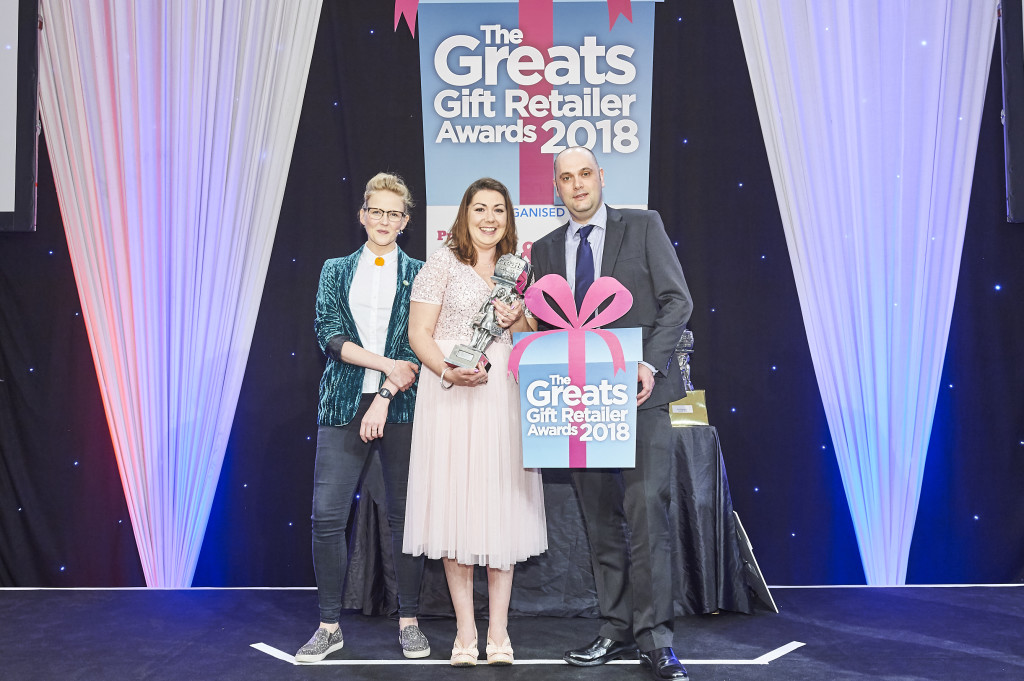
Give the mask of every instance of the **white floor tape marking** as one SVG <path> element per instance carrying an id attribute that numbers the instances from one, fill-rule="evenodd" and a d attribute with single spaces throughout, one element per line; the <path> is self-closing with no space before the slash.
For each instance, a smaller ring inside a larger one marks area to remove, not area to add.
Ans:
<path id="1" fill-rule="evenodd" d="M 681 659 L 680 662 L 685 665 L 766 665 L 805 645 L 803 642 L 794 641 L 751 660 L 711 660 Z M 351 666 L 424 664 L 429 665 L 448 665 L 450 661 L 441 659 L 406 659 L 384 660 L 348 660 L 326 659 L 320 662 L 303 664 L 300 666 L 319 666 L 336 665 Z M 255 643 L 250 646 L 277 659 L 299 666 L 293 656 L 264 643 Z M 543 659 L 529 660 L 516 658 L 514 665 L 566 665 L 562 659 Z M 639 664 L 639 660 L 615 660 L 607 664 Z M 487 660 L 481 659 L 478 664 L 485 666 Z"/>

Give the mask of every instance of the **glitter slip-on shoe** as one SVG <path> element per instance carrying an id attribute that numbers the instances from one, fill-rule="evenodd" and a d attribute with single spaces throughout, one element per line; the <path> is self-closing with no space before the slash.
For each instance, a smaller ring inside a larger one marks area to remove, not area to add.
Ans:
<path id="1" fill-rule="evenodd" d="M 428 640 L 417 625 L 410 625 L 401 629 L 399 640 L 402 648 L 403 654 L 406 658 L 415 659 L 426 657 L 430 655 L 430 649 Z"/>
<path id="2" fill-rule="evenodd" d="M 299 649 L 295 656 L 296 662 L 305 663 L 319 662 L 333 652 L 342 648 L 344 644 L 342 633 L 340 628 L 333 633 L 324 628 L 318 628 L 311 639 Z"/>

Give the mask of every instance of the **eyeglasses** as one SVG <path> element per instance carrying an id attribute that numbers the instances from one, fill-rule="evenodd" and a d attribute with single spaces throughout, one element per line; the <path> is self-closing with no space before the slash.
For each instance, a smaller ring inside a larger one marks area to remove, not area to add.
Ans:
<path id="1" fill-rule="evenodd" d="M 385 221 L 385 217 L 387 222 L 397 222 L 406 216 L 406 212 L 397 211 L 395 210 L 387 211 L 377 208 L 365 208 L 366 211 L 369 217 L 377 221 Z"/>

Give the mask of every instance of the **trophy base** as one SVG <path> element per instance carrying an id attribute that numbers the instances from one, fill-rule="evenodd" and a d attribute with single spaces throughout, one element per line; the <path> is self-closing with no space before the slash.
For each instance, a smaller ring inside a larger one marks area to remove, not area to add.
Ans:
<path id="1" fill-rule="evenodd" d="M 490 365 L 485 355 L 480 351 L 465 345 L 459 344 L 454 347 L 445 360 L 448 365 L 453 367 L 476 368 L 481 359 L 486 363 L 486 368 L 489 369 Z"/>

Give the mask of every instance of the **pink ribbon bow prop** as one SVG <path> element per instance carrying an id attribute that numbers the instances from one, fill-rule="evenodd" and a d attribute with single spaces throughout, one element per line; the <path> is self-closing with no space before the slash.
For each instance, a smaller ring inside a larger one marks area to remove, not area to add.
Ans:
<path id="1" fill-rule="evenodd" d="M 600 277 L 588 289 L 578 315 L 572 291 L 564 277 L 550 274 L 543 277 L 526 291 L 525 305 L 537 318 L 557 328 L 552 330 L 534 333 L 518 342 L 511 352 L 508 363 L 509 372 L 518 380 L 520 360 L 527 347 L 533 342 L 547 335 L 564 332 L 568 333 L 568 372 L 571 385 L 582 387 L 586 384 L 586 333 L 596 333 L 601 337 L 611 353 L 614 374 L 626 367 L 621 342 L 612 332 L 598 328 L 619 318 L 628 311 L 632 304 L 632 294 L 617 280 L 611 277 Z M 570 436 L 569 459 L 570 467 L 586 467 L 586 442 L 581 441 L 578 433 Z M 611 298 L 610 303 L 590 320 L 590 317 L 604 301 Z M 552 308 L 544 294 L 548 294 L 565 318 Z M 573 410 L 580 411 L 587 407 L 579 403 Z M 581 324 L 580 319 L 589 320 Z"/>

